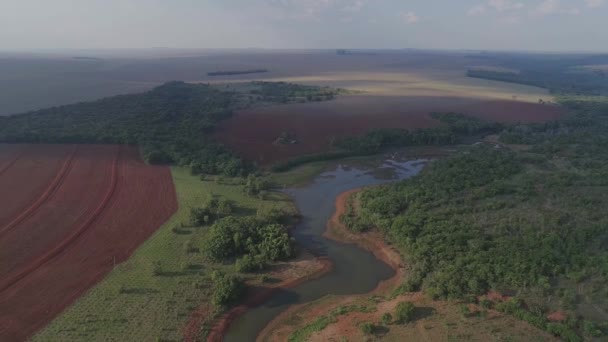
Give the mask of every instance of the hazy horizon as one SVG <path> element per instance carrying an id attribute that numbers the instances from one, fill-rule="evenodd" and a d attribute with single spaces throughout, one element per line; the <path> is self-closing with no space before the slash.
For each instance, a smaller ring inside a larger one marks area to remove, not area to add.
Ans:
<path id="1" fill-rule="evenodd" d="M 57 0 L 52 2 L 37 0 L 10 1 L 0 0 L 0 52 L 27 52 L 67 50 L 148 49 L 238 49 L 319 50 L 340 48 L 353 49 L 404 49 L 518 51 L 525 52 L 608 52 L 608 0 L 465 0 L 457 2 L 413 0 L 252 0 L 201 1 L 181 0 L 166 2 L 158 0 L 90 1 Z"/>

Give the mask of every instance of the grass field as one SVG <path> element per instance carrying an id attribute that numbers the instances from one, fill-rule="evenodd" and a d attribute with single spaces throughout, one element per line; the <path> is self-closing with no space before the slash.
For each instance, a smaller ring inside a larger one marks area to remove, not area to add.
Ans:
<path id="1" fill-rule="evenodd" d="M 181 340 L 183 328 L 191 312 L 199 305 L 210 302 L 211 286 L 210 274 L 213 269 L 222 269 L 227 273 L 235 272 L 232 265 L 214 264 L 205 259 L 198 249 L 205 239 L 208 231 L 205 227 L 188 227 L 190 208 L 200 206 L 208 196 L 217 195 L 235 202 L 238 206 L 238 214 L 249 215 L 261 206 L 291 208 L 293 203 L 280 194 L 270 193 L 267 201 L 246 196 L 237 180 L 226 179 L 219 183 L 215 181 L 203 181 L 181 168 L 173 168 L 172 172 L 179 204 L 178 212 L 134 253 L 128 261 L 118 266 L 101 282 L 32 339 L 36 341 L 73 341 L 78 340 L 99 341 L 106 340 L 124 341 Z"/>

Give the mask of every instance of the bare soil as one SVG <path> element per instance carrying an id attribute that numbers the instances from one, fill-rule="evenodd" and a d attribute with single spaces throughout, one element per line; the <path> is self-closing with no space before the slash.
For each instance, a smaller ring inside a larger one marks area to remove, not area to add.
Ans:
<path id="1" fill-rule="evenodd" d="M 363 94 L 342 96 L 332 101 L 259 107 L 238 112 L 231 118 L 221 123 L 215 134 L 217 139 L 246 158 L 264 165 L 301 155 L 325 152 L 331 149 L 332 141 L 346 137 L 362 135 L 374 129 L 387 128 L 419 129 L 439 126 L 438 122 L 429 116 L 434 112 L 455 112 L 473 116 L 486 120 L 507 123 L 518 123 L 543 122 L 556 119 L 564 113 L 563 109 L 555 105 L 495 99 L 455 97 L 451 96 L 380 96 Z M 274 143 L 282 133 L 289 133 L 296 137 L 297 143 L 285 145 Z"/>
<path id="2" fill-rule="evenodd" d="M 139 157 L 137 149 L 117 146 L 79 146 L 68 167 L 63 180 L 57 184 L 42 203 L 30 211 L 26 205 L 27 216 L 0 236 L 0 248 L 2 255 L 0 292 L 0 340 L 11 341 L 25 340 L 46 324 L 104 277 L 117 264 L 127 259 L 135 249 L 162 225 L 178 208 L 170 170 L 166 167 L 147 166 Z M 53 158 L 48 156 L 37 166 L 44 169 L 48 165 L 46 172 L 39 172 L 48 184 L 39 188 L 47 188 L 56 182 L 48 174 L 58 176 L 57 165 L 66 164 L 66 155 L 71 155 L 72 146 L 53 146 L 64 151 Z M 28 170 L 26 160 L 39 158 L 37 148 L 31 149 L 10 169 L 0 177 L 1 183 L 13 168 Z M 25 172 L 19 184 L 38 183 L 39 179 L 28 179 L 25 175 L 35 176 L 39 173 Z M 2 203 L 10 201 L 14 194 L 9 192 L 1 192 Z M 38 146 L 43 150 L 48 147 Z M 26 198 L 22 202 L 31 201 Z"/>

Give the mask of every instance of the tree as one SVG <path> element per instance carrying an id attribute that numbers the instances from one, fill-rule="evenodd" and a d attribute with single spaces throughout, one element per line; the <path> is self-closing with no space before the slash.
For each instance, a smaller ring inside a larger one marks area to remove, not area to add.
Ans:
<path id="1" fill-rule="evenodd" d="M 235 302 L 243 295 L 245 286 L 241 279 L 234 276 L 227 275 L 219 271 L 214 271 L 212 274 L 213 288 L 212 301 L 214 305 L 221 306 L 230 304 Z"/>
<path id="2" fill-rule="evenodd" d="M 408 301 L 406 301 L 398 304 L 396 308 L 396 312 L 395 317 L 397 323 L 401 324 L 411 322 L 414 318 L 415 307 L 414 304 Z"/>

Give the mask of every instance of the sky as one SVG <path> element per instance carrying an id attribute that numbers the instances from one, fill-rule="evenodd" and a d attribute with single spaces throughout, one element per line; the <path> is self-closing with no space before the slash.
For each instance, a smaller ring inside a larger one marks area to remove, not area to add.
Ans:
<path id="1" fill-rule="evenodd" d="M 350 48 L 399 49 L 403 48 L 561 51 L 608 51 L 608 0 L 142 0 L 0 0 L 0 50 L 131 48 L 167 47 L 172 48 L 239 48 L 316 49 Z"/>

